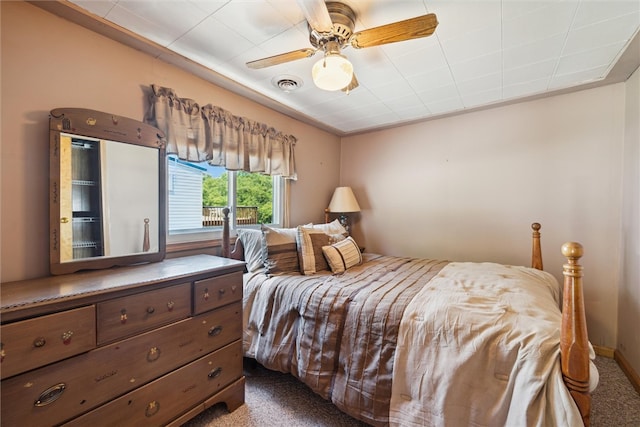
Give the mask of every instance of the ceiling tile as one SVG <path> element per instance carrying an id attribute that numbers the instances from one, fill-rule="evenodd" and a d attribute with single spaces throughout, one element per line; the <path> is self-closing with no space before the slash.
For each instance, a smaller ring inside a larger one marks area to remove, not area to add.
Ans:
<path id="1" fill-rule="evenodd" d="M 417 49 L 412 52 L 398 57 L 392 58 L 394 64 L 405 77 L 423 73 L 446 67 L 447 63 L 439 44 L 434 43 L 427 47 L 421 49 Z"/>
<path id="2" fill-rule="evenodd" d="M 435 102 L 439 102 L 445 100 L 449 100 L 453 98 L 459 98 L 459 94 L 457 86 L 453 84 L 446 86 L 442 86 L 419 92 L 417 94 L 425 105 L 430 105 Z"/>
<path id="3" fill-rule="evenodd" d="M 219 21 L 223 22 L 237 33 L 254 43 L 259 44 L 279 34 L 284 32 L 291 27 L 292 23 L 282 15 L 281 11 L 277 9 L 268 2 L 243 0 L 230 2 L 216 12 L 215 16 Z"/>
<path id="4" fill-rule="evenodd" d="M 419 97 L 414 93 L 413 93 L 399 97 L 389 98 L 383 100 L 382 103 L 387 106 L 390 110 L 398 112 L 408 109 L 419 107 L 424 107 L 424 105 Z"/>
<path id="5" fill-rule="evenodd" d="M 427 103 L 427 107 L 432 114 L 442 114 L 457 111 L 463 110 L 465 107 L 460 97 L 455 97 L 449 99 L 441 100 Z"/>
<path id="6" fill-rule="evenodd" d="M 78 0 L 73 2 L 78 5 L 96 15 L 104 18 L 112 8 L 116 5 L 118 0 L 107 0 L 103 1 L 89 0 Z"/>
<path id="7" fill-rule="evenodd" d="M 597 68 L 577 71 L 573 73 L 555 75 L 550 82 L 547 89 L 560 89 L 570 87 L 576 85 L 578 81 L 580 84 L 599 80 L 603 74 L 607 71 L 607 67 L 599 67 Z"/>
<path id="8" fill-rule="evenodd" d="M 573 26 L 577 28 L 616 18 L 627 14 L 635 15 L 636 19 L 640 19 L 640 1 L 634 0 L 618 0 L 596 1 L 580 1 L 578 9 L 574 21 Z"/>
<path id="9" fill-rule="evenodd" d="M 541 3 L 545 6 L 533 9 L 528 13 L 518 14 L 514 14 L 514 18 L 503 20 L 503 49 L 510 49 L 522 45 L 530 43 L 535 40 L 544 39 L 560 34 L 566 34 L 575 14 L 577 6 L 577 2 L 552 2 L 549 1 Z M 509 3 L 510 7 L 515 7 L 515 4 Z"/>
<path id="10" fill-rule="evenodd" d="M 501 28 L 501 0 L 486 0 L 478 1 L 468 0 L 464 1 L 438 0 L 430 0 L 426 2 L 428 11 L 437 15 L 439 24 L 436 30 L 439 41 L 445 41 L 457 38 L 470 33 L 481 32 L 488 28 Z"/>
<path id="11" fill-rule="evenodd" d="M 407 81 L 400 79 L 395 80 L 383 82 L 386 84 L 378 85 L 373 87 L 367 86 L 371 93 L 379 99 L 384 101 L 385 100 L 397 98 L 406 96 L 415 93 L 413 88 Z"/>
<path id="12" fill-rule="evenodd" d="M 530 64 L 521 67 L 504 70 L 503 75 L 503 85 L 508 86 L 524 83 L 529 81 L 542 79 L 549 81 L 555 70 L 557 62 L 554 58 L 549 60 Z"/>
<path id="13" fill-rule="evenodd" d="M 528 96 L 545 91 L 547 89 L 550 79 L 549 77 L 536 80 L 530 80 L 512 84 L 506 84 L 503 88 L 503 99 L 508 100 L 520 97 Z"/>
<path id="14" fill-rule="evenodd" d="M 462 94 L 462 99 L 463 103 L 466 108 L 471 108 L 484 105 L 495 103 L 502 100 L 502 88 L 496 88 L 485 91 L 479 92 L 473 92 L 466 94 Z"/>
<path id="15" fill-rule="evenodd" d="M 464 99 L 468 95 L 500 88 L 502 84 L 502 73 L 498 72 L 491 74 L 481 76 L 475 79 L 457 82 L 457 86 L 460 94 Z"/>
<path id="16" fill-rule="evenodd" d="M 493 27 L 486 27 L 476 31 L 466 33 L 455 38 L 441 41 L 442 47 L 446 58 L 449 63 L 455 63 L 462 62 L 477 57 L 501 51 L 502 45 L 502 38 L 500 25 Z"/>
<path id="17" fill-rule="evenodd" d="M 186 0 L 179 0 L 162 2 L 148 1 L 122 0 L 109 12 L 106 18 L 118 24 L 150 39 L 161 45 L 166 46 L 184 34 L 207 17 L 207 13 Z"/>
<path id="18" fill-rule="evenodd" d="M 604 21 L 591 25 L 575 29 L 569 33 L 563 53 L 565 55 L 592 49 L 596 47 L 622 43 L 623 45 L 627 43 L 633 34 L 633 30 L 640 26 L 640 14 L 630 14 Z"/>
<path id="19" fill-rule="evenodd" d="M 209 17 L 193 28 L 186 34 L 171 44 L 170 48 L 185 56 L 195 58 L 196 61 L 206 60 L 216 63 L 226 61 L 252 48 L 253 44 L 220 21 L 214 17 Z"/>
<path id="20" fill-rule="evenodd" d="M 574 73 L 579 71 L 602 67 L 606 70 L 608 65 L 618 54 L 624 47 L 623 42 L 611 45 L 605 46 L 574 54 L 561 57 L 557 67 L 556 74 L 561 75 Z M 603 74 L 597 77 L 605 77 Z"/>
<path id="21" fill-rule="evenodd" d="M 444 67 L 439 69 L 408 77 L 407 82 L 413 87 L 416 92 L 423 92 L 437 87 L 448 86 L 454 83 L 449 67 Z"/>
<path id="22" fill-rule="evenodd" d="M 476 57 L 470 60 L 451 64 L 451 71 L 456 82 L 463 82 L 476 79 L 481 76 L 500 73 L 502 69 L 502 55 L 500 51 L 491 54 L 479 57 Z"/>
<path id="23" fill-rule="evenodd" d="M 538 39 L 532 42 L 520 45 L 503 51 L 503 65 L 505 70 L 524 66 L 528 64 L 536 63 L 551 59 L 556 60 L 561 54 L 566 38 L 566 34 L 560 34 L 548 38 Z"/>

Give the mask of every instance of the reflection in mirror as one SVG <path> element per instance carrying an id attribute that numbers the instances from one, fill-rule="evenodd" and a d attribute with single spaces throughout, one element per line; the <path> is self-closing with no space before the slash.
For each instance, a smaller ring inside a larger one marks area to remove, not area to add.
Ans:
<path id="1" fill-rule="evenodd" d="M 62 274 L 84 269 L 104 268 L 132 263 L 158 261 L 164 258 L 165 235 L 164 156 L 163 136 L 158 129 L 134 120 L 85 109 L 60 109 L 51 111 L 51 274 Z"/>

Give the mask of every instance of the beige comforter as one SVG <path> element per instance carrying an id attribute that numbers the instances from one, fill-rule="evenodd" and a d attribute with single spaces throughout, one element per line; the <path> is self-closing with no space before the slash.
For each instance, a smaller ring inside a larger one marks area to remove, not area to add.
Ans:
<path id="1" fill-rule="evenodd" d="M 534 270 L 513 268 L 508 272 L 521 271 L 538 283 L 521 287 L 508 278 L 504 284 L 495 286 L 495 275 L 475 285 L 445 282 L 461 264 L 440 261 L 366 254 L 364 263 L 339 276 L 323 273 L 310 276 L 290 275 L 268 277 L 262 273 L 245 276 L 244 301 L 244 353 L 270 369 L 293 374 L 317 393 L 354 417 L 373 425 L 501 425 L 506 421 L 536 420 L 560 419 L 569 411 L 569 422 L 577 412 L 576 408 L 547 408 L 547 400 L 566 395 L 558 367 L 560 313 L 558 309 L 558 285 L 551 276 Z M 490 363 L 500 400 L 494 401 L 468 386 L 481 387 L 487 367 Z M 450 285 L 468 297 L 463 301 L 448 300 L 451 296 L 440 291 Z M 504 323 L 503 333 L 478 333 L 490 329 L 497 323 Z M 534 323 L 540 326 L 518 333 L 520 326 L 528 327 Z M 510 404 L 512 394 L 520 398 L 517 405 Z M 537 360 L 535 367 L 529 367 L 530 360 Z M 472 264 L 484 269 L 488 264 Z M 546 416 L 561 410 L 563 414 Z M 521 301 L 512 306 L 510 300 Z M 432 299 L 437 305 L 430 309 Z M 433 315 L 428 322 L 422 318 Z"/>

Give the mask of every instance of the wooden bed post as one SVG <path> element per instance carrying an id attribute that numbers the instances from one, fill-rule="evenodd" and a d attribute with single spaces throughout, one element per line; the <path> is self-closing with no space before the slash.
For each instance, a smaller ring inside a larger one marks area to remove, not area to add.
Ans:
<path id="1" fill-rule="evenodd" d="M 531 267 L 539 270 L 543 270 L 543 265 L 541 249 L 540 236 L 541 236 L 539 230 L 541 229 L 541 225 L 537 222 L 530 225 L 533 230 L 532 237 L 532 254 Z"/>
<path id="2" fill-rule="evenodd" d="M 588 427 L 590 423 L 591 396 L 589 390 L 589 348 L 582 286 L 583 267 L 577 263 L 583 254 L 583 248 L 579 243 L 569 242 L 562 245 L 562 253 L 567 259 L 568 263 L 563 266 L 564 281 L 561 338 L 560 346 L 561 350 L 561 366 L 563 379 L 581 414 L 584 425 Z"/>
<path id="3" fill-rule="evenodd" d="M 229 258 L 230 252 L 230 246 L 229 223 L 229 215 L 230 211 L 228 207 L 224 207 L 222 211 L 224 216 L 223 222 L 223 226 L 221 254 L 222 257 Z"/>

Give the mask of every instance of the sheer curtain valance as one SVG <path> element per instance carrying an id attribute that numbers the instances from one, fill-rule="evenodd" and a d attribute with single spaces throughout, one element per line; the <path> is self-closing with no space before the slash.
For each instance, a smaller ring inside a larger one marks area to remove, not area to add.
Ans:
<path id="1" fill-rule="evenodd" d="M 193 100 L 178 97 L 173 89 L 152 85 L 152 92 L 150 96 L 150 107 L 145 121 L 157 127 L 165 133 L 167 141 L 167 154 L 176 154 L 181 159 L 194 162 L 205 162 L 228 169 L 282 176 L 291 179 L 296 179 L 294 150 L 296 139 L 293 135 L 286 135 L 265 124 L 232 114 L 222 108 L 209 104 L 201 106 Z"/>

